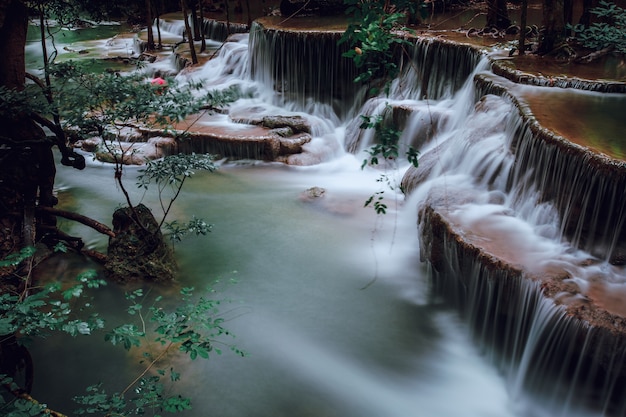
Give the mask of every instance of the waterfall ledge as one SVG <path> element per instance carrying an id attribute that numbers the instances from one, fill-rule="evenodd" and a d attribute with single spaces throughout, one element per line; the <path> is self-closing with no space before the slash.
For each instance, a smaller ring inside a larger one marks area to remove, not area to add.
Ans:
<path id="1" fill-rule="evenodd" d="M 524 391 L 537 393 L 558 402 L 562 401 L 562 410 L 581 405 L 610 410 L 609 415 L 622 415 L 624 405 L 622 395 L 626 382 L 626 320 L 623 316 L 611 313 L 588 297 L 580 294 L 566 269 L 558 267 L 558 263 L 541 268 L 520 263 L 509 237 L 485 234 L 485 228 L 469 231 L 460 227 L 450 214 L 450 208 L 444 208 L 432 200 L 421 209 L 419 217 L 422 258 L 430 262 L 434 293 L 454 305 L 468 322 L 479 345 L 492 351 L 493 359 L 509 380 L 514 394 Z M 567 387 L 567 393 L 559 392 L 557 387 Z"/>

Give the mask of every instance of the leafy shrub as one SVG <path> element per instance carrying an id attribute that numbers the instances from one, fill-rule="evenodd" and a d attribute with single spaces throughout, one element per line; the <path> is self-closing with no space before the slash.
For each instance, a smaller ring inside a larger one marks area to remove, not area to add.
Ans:
<path id="1" fill-rule="evenodd" d="M 575 33 L 575 37 L 584 47 L 596 50 L 601 50 L 606 48 L 610 48 L 619 53 L 626 54 L 626 9 L 619 7 L 613 3 L 601 0 L 598 6 L 590 11 L 602 21 L 592 23 L 588 28 L 580 24 L 569 28 Z"/>

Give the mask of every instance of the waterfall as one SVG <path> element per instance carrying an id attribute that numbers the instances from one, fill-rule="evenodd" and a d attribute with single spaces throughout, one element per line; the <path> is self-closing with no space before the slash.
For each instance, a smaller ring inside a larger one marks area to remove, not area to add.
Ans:
<path id="1" fill-rule="evenodd" d="M 328 108 L 325 112 L 328 116 L 333 113 L 344 119 L 347 114 L 346 110 L 352 107 L 360 87 L 353 82 L 357 73 L 352 61 L 341 56 L 346 47 L 337 45 L 340 36 L 339 32 L 322 32 L 288 31 L 263 26 L 268 21 L 262 20 L 253 23 L 250 32 L 250 66 L 252 79 L 269 87 L 279 93 L 276 104 L 296 106 L 295 108 L 312 113 L 319 113 L 320 109 L 314 106 L 324 105 Z"/>
<path id="2" fill-rule="evenodd" d="M 599 409 L 609 415 L 623 415 L 626 411 L 622 394 L 625 386 L 626 344 L 609 331 L 569 317 L 565 309 L 543 296 L 540 283 L 531 279 L 519 269 L 481 257 L 479 248 L 458 244 L 458 237 L 433 210 L 428 210 L 422 214 L 422 232 L 425 255 L 437 260 L 432 266 L 434 293 L 441 295 L 458 308 L 459 312 L 472 327 L 475 340 L 499 367 L 509 382 L 511 393 L 518 403 L 530 407 L 521 415 L 540 415 L 533 407 L 547 409 L 550 416 L 571 416 L 586 408 Z M 532 401 L 519 401 L 530 394 Z"/>
<path id="3" fill-rule="evenodd" d="M 470 75 L 476 71 L 480 61 L 484 58 L 480 52 L 469 46 L 450 43 L 432 38 L 418 38 L 412 40 L 413 45 L 409 48 L 404 48 L 405 53 L 401 53 L 400 60 L 401 74 L 393 83 L 390 96 L 400 99 L 410 98 L 419 99 L 427 98 L 436 100 L 450 97 L 466 84 Z"/>
<path id="4" fill-rule="evenodd" d="M 609 295 L 612 290 L 623 294 L 624 270 L 619 264 L 620 243 L 624 242 L 624 213 L 625 189 L 623 164 L 613 163 L 540 127 L 511 91 L 511 86 L 504 81 L 496 84 L 497 77 L 482 72 L 473 74 L 470 88 L 480 100 L 469 112 L 450 111 L 444 123 L 433 127 L 432 139 L 424 146 L 419 169 L 409 168 L 403 180 L 403 189 L 412 195 L 418 206 L 422 258 L 430 262 L 435 294 L 448 300 L 471 325 L 476 339 L 510 380 L 512 394 L 518 398 L 530 395 L 533 400 L 550 411 L 548 415 L 571 416 L 586 409 L 601 410 L 608 415 L 624 416 L 626 406 L 622 394 L 626 384 L 626 338 L 623 333 L 624 311 Z M 417 111 L 412 117 L 421 119 L 419 123 L 407 120 L 408 135 L 422 135 L 423 116 Z M 430 107 L 451 109 L 449 101 L 441 100 Z M 526 410 L 522 413 L 535 415 L 538 410 Z M 606 263 L 614 258 L 618 265 Z"/>
<path id="5" fill-rule="evenodd" d="M 219 21 L 211 19 L 204 19 L 201 30 L 202 30 L 207 38 L 212 40 L 221 42 L 225 41 L 228 37 L 230 35 L 238 33 L 246 33 L 250 30 L 246 24 L 227 22 Z"/>
<path id="6" fill-rule="evenodd" d="M 530 408 L 519 415 L 539 415 L 547 409 L 549 415 L 572 416 L 598 410 L 609 415 L 626 416 L 626 401 L 620 397 L 626 382 L 626 340 L 622 330 L 626 324 L 623 306 L 597 294 L 623 293 L 624 272 L 618 261 L 623 254 L 626 190 L 623 164 L 614 163 L 541 128 L 521 101 L 512 93 L 514 85 L 493 74 L 492 61 L 478 50 L 432 38 L 417 39 L 399 59 L 402 74 L 392 83 L 389 95 L 364 99 L 363 89 L 352 82 L 357 71 L 349 60 L 342 58 L 337 33 L 277 29 L 265 20 L 253 23 L 250 34 L 225 43 L 217 57 L 195 73 L 211 86 L 226 86 L 237 83 L 250 93 L 231 107 L 230 114 L 268 114 L 272 112 L 304 114 L 317 119 L 322 127 L 312 135 L 339 141 L 347 153 L 358 154 L 377 141 L 372 130 L 359 129 L 361 115 L 382 116 L 385 123 L 402 130 L 402 142 L 420 148 L 420 167 L 407 169 L 401 186 L 419 212 L 420 252 L 432 271 L 433 296 L 448 300 L 472 328 L 474 339 L 508 380 L 511 395 Z M 253 158 L 265 152 L 261 149 L 240 151 Z"/>
<path id="7" fill-rule="evenodd" d="M 625 251 L 626 237 L 626 172 L 622 163 L 572 143 L 540 126 L 525 105 L 509 92 L 512 88 L 511 84 L 492 76 L 487 76 L 480 80 L 480 91 L 484 93 L 493 92 L 507 97 L 517 105 L 516 118 L 520 119 L 518 130 L 509 134 L 510 147 L 516 155 L 516 168 L 509 179 L 516 200 L 523 201 L 551 202 L 559 213 L 561 225 L 558 238 L 562 241 L 568 240 L 574 247 L 582 249 L 608 262 L 622 264 Z M 537 197 L 531 198 L 529 193 Z"/>
<path id="8" fill-rule="evenodd" d="M 160 31 L 180 36 L 182 37 L 185 31 L 184 20 L 176 19 L 177 20 L 166 19 L 162 19 L 159 21 Z M 157 29 L 155 25 L 153 28 L 155 34 Z"/>
<path id="9" fill-rule="evenodd" d="M 463 123 L 475 100 L 474 75 L 486 70 L 489 65 L 488 59 L 472 48 L 462 46 L 455 48 L 453 44 L 438 42 L 430 38 L 418 38 L 413 40 L 410 48 L 404 48 L 399 58 L 402 70 L 398 78 L 392 81 L 389 95 L 381 95 L 367 100 L 359 110 L 360 114 L 373 117 L 382 116 L 384 125 L 393 127 L 402 131 L 400 152 L 404 153 L 409 145 L 419 149 L 428 144 L 434 135 L 438 132 L 452 129 L 455 123 Z M 347 152 L 356 153 L 364 151 L 374 144 L 376 140 L 372 129 L 360 129 L 361 119 L 356 116 L 348 125 L 345 143 Z"/>
<path id="10" fill-rule="evenodd" d="M 246 33 L 249 29 L 247 25 L 238 23 L 219 21 L 212 19 L 205 18 L 201 25 L 201 30 L 205 35 L 207 39 L 219 42 L 225 41 L 229 35 L 239 33 Z M 159 25 L 162 32 L 166 32 L 177 36 L 184 37 L 185 29 L 184 21 L 179 19 L 174 20 L 168 19 L 160 19 Z M 153 29 L 155 34 L 157 30 L 155 20 Z M 193 23 L 190 18 L 190 23 L 193 28 Z"/>

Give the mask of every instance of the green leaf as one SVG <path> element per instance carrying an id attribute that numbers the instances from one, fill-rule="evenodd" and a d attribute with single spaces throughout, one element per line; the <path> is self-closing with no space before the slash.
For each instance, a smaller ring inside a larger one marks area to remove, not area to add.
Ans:
<path id="1" fill-rule="evenodd" d="M 110 332 L 105 335 L 105 341 L 107 341 L 114 345 L 121 345 L 127 350 L 134 346 L 140 346 L 141 344 L 140 338 L 146 337 L 144 333 L 138 330 L 137 326 L 130 324 L 124 324 L 115 328 Z"/>

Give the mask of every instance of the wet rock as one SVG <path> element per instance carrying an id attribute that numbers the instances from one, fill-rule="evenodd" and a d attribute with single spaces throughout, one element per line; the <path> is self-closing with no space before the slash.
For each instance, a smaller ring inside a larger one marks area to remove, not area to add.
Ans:
<path id="1" fill-rule="evenodd" d="M 266 110 L 264 108 L 257 106 L 252 107 L 248 107 L 233 109 L 232 107 L 228 112 L 230 120 L 234 123 L 245 124 L 258 125 L 262 125 L 263 119 L 262 113 Z"/>
<path id="2" fill-rule="evenodd" d="M 178 148 L 176 140 L 172 138 L 168 137 L 153 137 L 148 139 L 147 143 L 154 146 L 156 151 L 153 157 L 146 156 L 146 159 L 158 159 L 167 156 L 176 154 Z"/>
<path id="3" fill-rule="evenodd" d="M 282 128 L 272 129 L 272 133 L 282 137 L 289 137 L 293 135 L 294 134 L 293 130 L 289 127 L 280 127 Z"/>
<path id="4" fill-rule="evenodd" d="M 302 134 L 292 137 L 280 138 L 280 155 L 287 155 L 298 154 L 303 151 L 303 146 L 311 141 L 311 136 L 307 134 Z"/>
<path id="5" fill-rule="evenodd" d="M 121 163 L 125 165 L 144 165 L 149 160 L 157 159 L 162 156 L 158 150 L 154 143 L 149 143 L 145 142 L 141 143 L 136 143 L 121 142 L 117 143 L 110 143 L 105 146 L 99 147 L 95 154 L 96 159 L 102 162 L 109 163 Z"/>
<path id="6" fill-rule="evenodd" d="M 409 195 L 418 187 L 428 179 L 438 163 L 440 163 L 440 155 L 446 151 L 452 142 L 447 141 L 428 152 L 424 153 L 419 159 L 419 167 L 410 166 L 406 171 L 401 182 L 401 187 L 404 194 Z"/>
<path id="7" fill-rule="evenodd" d="M 265 160 L 273 161 L 277 159 L 280 155 L 281 143 L 280 139 L 271 137 L 269 137 L 264 140 L 264 156 L 263 154 Z"/>
<path id="8" fill-rule="evenodd" d="M 304 133 L 311 133 L 311 127 L 305 118 L 301 116 L 265 116 L 262 120 L 261 125 L 265 127 L 272 129 L 289 127 L 294 133 L 306 132 Z"/>
<path id="9" fill-rule="evenodd" d="M 584 90 L 608 93 L 626 93 L 626 83 L 618 81 L 606 80 L 591 80 L 579 78 L 571 76 L 551 76 L 547 77 L 540 75 L 532 74 L 528 72 L 509 67 L 504 60 L 495 60 L 492 70 L 495 74 L 506 78 L 517 83 L 538 86 L 556 87 L 565 88 L 574 88 Z"/>
<path id="10" fill-rule="evenodd" d="M 82 140 L 77 141 L 74 145 L 74 146 L 83 150 L 83 151 L 90 152 L 95 152 L 98 148 L 102 142 L 102 139 L 97 137 L 93 137 L 95 138 L 90 138 Z"/>
<path id="11" fill-rule="evenodd" d="M 300 198 L 303 202 L 304 201 L 310 200 L 322 197 L 325 195 L 326 191 L 324 188 L 319 187 L 315 186 L 316 187 L 311 187 L 301 194 Z"/>
<path id="12" fill-rule="evenodd" d="M 146 206 L 140 204 L 132 209 L 126 207 L 117 209 L 113 215 L 113 224 L 115 236 L 109 240 L 107 261 L 104 266 L 106 275 L 111 279 L 118 282 L 126 282 L 142 280 L 153 282 L 171 282 L 175 277 L 176 264 L 171 247 L 165 242 L 164 238 L 152 213 Z"/>
<path id="13" fill-rule="evenodd" d="M 319 164 L 323 162 L 322 158 L 318 155 L 310 153 L 305 152 L 303 153 L 290 155 L 285 157 L 282 157 L 277 160 L 278 162 L 282 162 L 288 165 L 299 166 L 310 166 Z"/>

